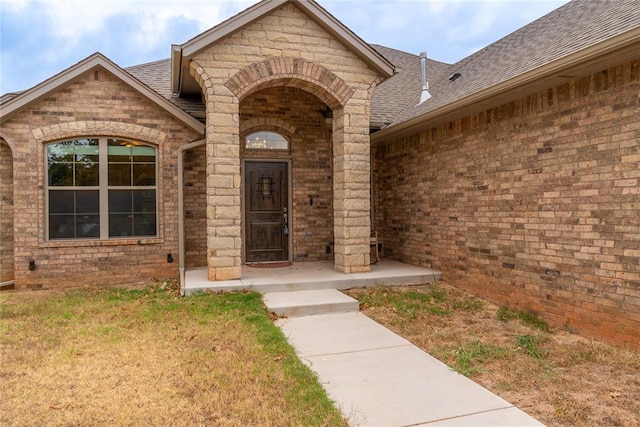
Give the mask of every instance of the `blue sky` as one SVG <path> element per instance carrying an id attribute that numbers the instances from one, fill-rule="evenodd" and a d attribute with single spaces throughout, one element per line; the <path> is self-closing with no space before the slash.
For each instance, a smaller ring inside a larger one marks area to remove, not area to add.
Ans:
<path id="1" fill-rule="evenodd" d="M 123 68 L 170 57 L 170 44 L 181 44 L 252 5 L 257 0 L 0 0 L 0 94 L 27 89 L 58 73 L 96 52 L 101 52 Z M 321 5 L 367 42 L 386 46 L 416 54 L 426 50 L 430 58 L 446 62 L 455 62 L 493 42 L 564 4 L 567 0 L 319 0 Z"/>

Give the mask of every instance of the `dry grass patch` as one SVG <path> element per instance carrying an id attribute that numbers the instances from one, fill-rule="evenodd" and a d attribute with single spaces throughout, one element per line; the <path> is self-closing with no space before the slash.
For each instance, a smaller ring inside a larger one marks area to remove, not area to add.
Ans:
<path id="1" fill-rule="evenodd" d="M 253 293 L 203 294 L 181 299 L 175 292 L 151 288 L 140 290 L 108 289 L 85 289 L 62 292 L 30 292 L 1 294 L 0 355 L 1 425 L 218 425 L 222 426 L 271 425 L 345 425 L 344 420 L 332 404 L 310 370 L 300 362 L 278 328 L 274 326 L 263 306 L 260 295 Z"/>
<path id="2" fill-rule="evenodd" d="M 458 371 L 509 401 L 549 426 L 640 426 L 640 352 L 613 347 L 562 331 L 549 329 L 547 325 L 534 316 L 498 307 L 452 287 L 443 282 L 433 285 L 349 290 L 348 294 L 360 300 L 362 312 L 396 332 Z"/>

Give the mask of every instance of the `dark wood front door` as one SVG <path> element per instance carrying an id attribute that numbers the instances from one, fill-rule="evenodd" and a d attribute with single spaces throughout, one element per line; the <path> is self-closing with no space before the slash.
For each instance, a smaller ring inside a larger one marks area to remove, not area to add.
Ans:
<path id="1" fill-rule="evenodd" d="M 290 211 L 288 204 L 288 164 L 284 162 L 246 162 L 244 175 L 245 179 L 245 236 L 246 262 L 253 262 L 288 261 L 289 257 L 288 240 Z"/>

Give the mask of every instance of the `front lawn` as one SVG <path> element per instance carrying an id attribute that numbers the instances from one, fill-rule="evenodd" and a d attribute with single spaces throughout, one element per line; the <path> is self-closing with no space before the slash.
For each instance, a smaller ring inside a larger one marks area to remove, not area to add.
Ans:
<path id="1" fill-rule="evenodd" d="M 200 294 L 181 299 L 176 292 L 153 286 L 145 289 L 100 289 L 88 288 L 63 291 L 7 292 L 0 295 L 0 425 L 84 425 L 209 425 L 221 426 L 346 425 L 338 410 L 331 403 L 312 372 L 300 362 L 278 328 L 274 326 L 257 293 Z"/>
<path id="2" fill-rule="evenodd" d="M 552 329 L 542 320 L 530 314 L 496 306 L 448 285 L 444 281 L 433 285 L 349 290 L 348 294 L 358 299 L 363 313 L 384 325 L 463 374 L 519 407 L 548 426 L 640 426 L 640 352 L 606 345 L 565 331 Z"/>

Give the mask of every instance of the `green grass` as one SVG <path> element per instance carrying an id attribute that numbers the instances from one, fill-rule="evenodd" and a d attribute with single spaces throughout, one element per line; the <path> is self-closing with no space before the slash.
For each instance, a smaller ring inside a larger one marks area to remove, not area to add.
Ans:
<path id="1" fill-rule="evenodd" d="M 518 320 L 524 324 L 528 325 L 545 332 L 549 332 L 549 327 L 547 323 L 536 316 L 530 313 L 525 312 L 511 309 L 502 305 L 497 311 L 497 315 L 498 319 L 503 321 Z"/>
<path id="2" fill-rule="evenodd" d="M 527 354 L 532 357 L 536 359 L 542 359 L 548 356 L 548 351 L 540 347 L 544 340 L 541 336 L 525 334 L 516 336 L 517 346 L 523 350 Z"/>
<path id="3" fill-rule="evenodd" d="M 185 298 L 179 297 L 174 291 L 155 286 L 143 289 L 78 289 L 61 292 L 8 292 L 0 295 L 0 364 L 1 425 L 169 425 L 179 419 L 185 425 L 314 425 L 345 426 L 346 422 L 331 401 L 311 370 L 300 361 L 280 330 L 274 325 L 258 293 L 201 293 Z"/>
<path id="4" fill-rule="evenodd" d="M 450 365 L 452 369 L 461 374 L 467 376 L 481 372 L 483 364 L 491 360 L 500 359 L 505 358 L 508 354 L 508 350 L 505 348 L 481 342 L 479 339 L 465 344 L 460 344 L 457 349 L 453 352 L 453 361 Z"/>

